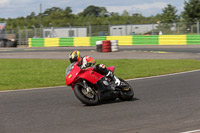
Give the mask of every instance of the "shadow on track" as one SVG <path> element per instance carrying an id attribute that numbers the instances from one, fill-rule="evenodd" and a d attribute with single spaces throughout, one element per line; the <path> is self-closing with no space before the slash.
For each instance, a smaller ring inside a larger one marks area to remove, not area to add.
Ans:
<path id="1" fill-rule="evenodd" d="M 117 98 L 118 99 L 113 100 L 103 101 L 96 105 L 92 105 L 93 106 L 98 106 L 112 104 L 116 104 L 126 102 L 131 102 L 136 101 L 141 99 L 135 98 L 131 99 L 133 100 L 127 101 L 123 101 Z M 83 106 L 87 107 L 91 107 L 91 105 L 85 105 L 84 103 Z"/>

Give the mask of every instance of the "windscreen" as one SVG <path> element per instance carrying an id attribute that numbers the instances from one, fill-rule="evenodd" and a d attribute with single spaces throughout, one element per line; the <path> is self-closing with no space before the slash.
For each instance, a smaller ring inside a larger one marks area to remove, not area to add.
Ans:
<path id="1" fill-rule="evenodd" d="M 67 76 L 73 68 L 75 64 L 75 62 L 71 64 L 67 67 L 65 75 Z"/>

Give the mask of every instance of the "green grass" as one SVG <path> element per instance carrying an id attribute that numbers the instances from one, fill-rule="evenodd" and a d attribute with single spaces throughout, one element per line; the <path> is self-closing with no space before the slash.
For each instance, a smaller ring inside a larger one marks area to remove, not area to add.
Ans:
<path id="1" fill-rule="evenodd" d="M 54 60 L 32 59 L 0 59 L 0 90 L 10 90 L 21 89 L 32 88 L 52 86 L 56 86 L 65 85 L 65 70 L 69 63 L 68 61 L 64 60 Z M 110 66 L 114 65 L 116 67 L 115 72 L 116 75 L 121 78 L 126 79 L 145 77 L 159 75 L 186 71 L 200 69 L 200 61 L 196 60 L 145 60 L 141 59 L 133 60 L 124 59 L 122 60 L 98 60 L 97 63 L 102 63 L 106 65 L 106 66 Z"/>

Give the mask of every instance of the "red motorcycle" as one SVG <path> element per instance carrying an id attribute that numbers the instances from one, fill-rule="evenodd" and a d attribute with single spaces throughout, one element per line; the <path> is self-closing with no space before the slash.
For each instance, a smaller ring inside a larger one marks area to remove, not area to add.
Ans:
<path id="1" fill-rule="evenodd" d="M 93 67 L 89 67 L 84 69 L 80 69 L 80 67 L 76 64 L 78 63 L 72 63 L 67 67 L 66 72 L 66 84 L 67 86 L 71 86 L 74 91 L 76 97 L 83 103 L 87 105 L 96 105 L 102 102 L 103 101 L 114 100 L 118 98 L 121 100 L 125 101 L 132 100 L 134 95 L 134 93 L 133 89 L 127 82 L 122 79 L 120 79 L 121 83 L 120 86 L 116 86 L 114 82 L 110 79 L 96 72 Z M 113 66 L 111 67 L 107 67 L 107 69 L 113 72 L 114 72 L 115 67 Z"/>

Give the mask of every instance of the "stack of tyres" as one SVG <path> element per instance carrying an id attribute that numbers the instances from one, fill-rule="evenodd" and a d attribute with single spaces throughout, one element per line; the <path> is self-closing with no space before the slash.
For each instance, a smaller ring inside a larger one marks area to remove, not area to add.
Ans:
<path id="1" fill-rule="evenodd" d="M 96 41 L 96 48 L 97 52 L 102 52 L 102 41 Z"/>
<path id="2" fill-rule="evenodd" d="M 111 40 L 111 51 L 114 52 L 118 51 L 119 49 L 118 44 L 118 40 Z"/>
<path id="3" fill-rule="evenodd" d="M 102 52 L 111 52 L 111 44 L 110 40 L 104 40 L 102 46 Z"/>

